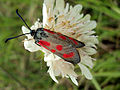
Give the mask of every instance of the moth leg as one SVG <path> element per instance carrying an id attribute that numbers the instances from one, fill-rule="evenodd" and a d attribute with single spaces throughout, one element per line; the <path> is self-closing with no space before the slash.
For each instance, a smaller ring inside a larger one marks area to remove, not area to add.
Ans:
<path id="1" fill-rule="evenodd" d="M 38 46 L 42 46 L 38 44 L 37 40 L 36 42 L 35 40 L 35 44 L 39 45 Z"/>

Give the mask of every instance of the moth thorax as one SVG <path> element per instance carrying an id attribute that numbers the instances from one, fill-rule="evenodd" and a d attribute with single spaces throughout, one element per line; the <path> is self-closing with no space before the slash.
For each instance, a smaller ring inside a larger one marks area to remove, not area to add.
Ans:
<path id="1" fill-rule="evenodd" d="M 39 28 L 40 29 L 37 29 L 36 33 L 35 38 L 39 39 L 46 38 L 48 37 L 47 33 Z"/>
<path id="2" fill-rule="evenodd" d="M 42 32 L 41 31 L 37 31 L 36 36 L 38 38 L 42 38 L 41 34 Z"/>

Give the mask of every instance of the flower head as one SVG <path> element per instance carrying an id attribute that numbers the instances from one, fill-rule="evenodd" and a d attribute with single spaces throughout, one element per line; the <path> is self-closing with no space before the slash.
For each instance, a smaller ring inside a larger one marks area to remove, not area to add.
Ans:
<path id="1" fill-rule="evenodd" d="M 92 35 L 96 32 L 92 30 L 96 27 L 96 22 L 90 20 L 90 15 L 88 14 L 84 16 L 80 13 L 82 9 L 82 7 L 79 3 L 79 5 L 75 5 L 74 7 L 69 5 L 68 2 L 65 6 L 64 0 L 44 0 L 43 7 L 43 23 L 40 23 L 39 20 L 35 22 L 35 24 L 30 28 L 36 30 L 38 29 L 36 28 L 41 28 L 43 25 L 43 28 L 50 29 L 51 31 L 58 32 L 64 35 L 71 37 L 80 41 L 84 43 L 85 45 L 85 46 L 81 48 L 77 48 L 77 49 L 79 52 L 81 58 L 81 62 L 79 63 L 78 64 L 80 68 L 83 75 L 88 79 L 92 79 L 92 76 L 88 68 L 86 67 L 92 68 L 93 66 L 93 62 L 91 61 L 96 60 L 90 56 L 96 53 L 96 44 L 98 44 L 97 36 Z M 24 44 L 25 49 L 26 49 L 31 52 L 35 52 L 36 51 L 41 50 L 45 53 L 44 57 L 44 61 L 47 62 L 47 65 L 49 68 L 48 72 L 53 80 L 57 83 L 58 83 L 58 81 L 55 76 L 59 76 L 60 75 L 63 77 L 70 78 L 73 82 L 74 84 L 78 85 L 77 78 L 78 75 L 74 72 L 74 65 L 71 63 L 64 61 L 63 59 L 49 51 L 43 47 L 40 47 L 34 43 L 34 40 L 32 36 L 30 35 L 26 35 L 27 37 L 27 39 L 25 39 Z M 22 27 L 23 34 L 29 32 L 29 30 L 23 26 Z"/>

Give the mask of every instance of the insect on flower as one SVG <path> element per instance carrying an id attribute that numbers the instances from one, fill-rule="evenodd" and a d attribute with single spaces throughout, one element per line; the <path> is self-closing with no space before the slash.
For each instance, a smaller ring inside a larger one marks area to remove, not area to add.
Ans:
<path id="1" fill-rule="evenodd" d="M 59 56 L 66 61 L 67 61 L 73 64 L 76 64 L 80 62 L 80 56 L 78 50 L 77 52 L 77 48 L 80 48 L 85 46 L 85 44 L 84 43 L 74 39 L 65 35 L 55 32 L 52 31 L 48 29 L 42 28 L 37 28 L 37 30 L 31 30 L 29 26 L 27 25 L 25 21 L 18 12 L 18 8 L 16 11 L 17 14 L 25 24 L 30 31 L 30 33 L 27 33 L 19 35 L 15 37 L 13 37 L 6 39 L 5 43 L 6 41 L 7 43 L 7 41 L 12 39 L 17 38 L 24 35 L 29 34 L 34 38 L 35 42 L 35 44 L 38 44 L 36 45 L 41 46 L 55 54 Z"/>

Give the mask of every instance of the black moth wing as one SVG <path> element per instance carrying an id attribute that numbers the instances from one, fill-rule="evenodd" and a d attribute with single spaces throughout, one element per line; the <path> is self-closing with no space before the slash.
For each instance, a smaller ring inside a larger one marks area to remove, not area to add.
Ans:
<path id="1" fill-rule="evenodd" d="M 54 52 L 53 53 L 59 56 L 65 60 L 74 64 L 76 64 L 80 62 L 80 57 L 79 53 L 76 48 L 78 47 L 82 47 L 85 45 L 81 42 L 76 40 L 76 42 L 81 43 L 76 45 L 74 42 L 75 42 L 75 39 L 73 40 L 68 37 L 64 35 L 57 33 L 54 32 L 54 34 L 49 32 L 45 31 L 44 32 L 49 36 L 46 38 L 42 38 L 43 41 L 46 41 L 50 43 L 50 46 L 45 46 L 48 50 L 53 51 L 54 49 Z M 62 50 L 60 50 L 56 48 L 58 45 L 62 46 Z M 64 38 L 62 37 L 64 36 Z"/>
<path id="2" fill-rule="evenodd" d="M 80 62 L 80 56 L 78 52 L 74 46 L 73 48 L 70 44 L 69 46 L 64 45 L 63 48 L 64 50 L 60 52 L 56 51 L 55 54 L 59 56 L 64 59 L 64 60 L 74 64 L 76 64 Z M 74 56 L 70 55 L 72 56 L 68 58 L 63 57 L 63 54 L 69 54 L 67 55 L 71 54 L 71 53 L 75 55 Z"/>
<path id="3" fill-rule="evenodd" d="M 66 38 L 65 42 L 66 41 L 72 43 L 74 47 L 75 46 L 76 48 L 80 48 L 85 46 L 86 45 L 82 42 L 72 38 L 67 36 L 60 33 L 57 33 L 61 36 L 67 37 Z"/>

